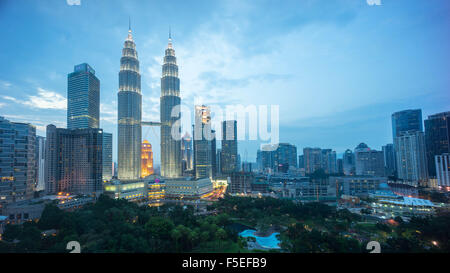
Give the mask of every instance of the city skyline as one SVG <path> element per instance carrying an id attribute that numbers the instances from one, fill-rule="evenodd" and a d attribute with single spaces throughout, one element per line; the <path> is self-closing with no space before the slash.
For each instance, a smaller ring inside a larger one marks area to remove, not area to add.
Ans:
<path id="1" fill-rule="evenodd" d="M 114 2 L 84 2 L 79 6 L 68 6 L 63 0 L 50 6 L 40 3 L 31 3 L 25 6 L 6 1 L 0 5 L 0 22 L 7 24 L 14 21 L 15 29 L 2 28 L 2 36 L 10 39 L 10 43 L 2 43 L 0 56 L 6 63 L 10 58 L 8 53 L 20 52 L 13 64 L 0 70 L 0 113 L 11 120 L 36 124 L 38 135 L 45 136 L 44 127 L 49 124 L 66 127 L 67 74 L 71 72 L 74 65 L 85 62 L 93 66 L 101 83 L 100 96 L 100 128 L 113 134 L 114 161 L 117 161 L 117 79 L 119 54 L 127 28 L 129 14 L 142 67 L 143 121 L 159 120 L 160 71 L 169 25 L 177 45 L 177 54 L 180 67 L 181 97 L 192 110 L 194 104 L 236 103 L 247 104 L 280 104 L 280 141 L 295 144 L 299 150 L 305 147 L 333 148 L 339 155 L 363 142 L 378 150 L 387 143 L 392 143 L 391 113 L 407 109 L 421 108 L 423 121 L 429 115 L 447 111 L 449 78 L 445 77 L 448 39 L 444 32 L 449 25 L 448 16 L 449 4 L 435 6 L 427 2 L 387 1 L 381 6 L 369 6 L 363 1 L 347 1 L 327 3 L 311 4 L 286 2 L 276 7 L 267 2 L 255 8 L 251 2 L 233 2 L 242 9 L 226 9 L 231 4 L 198 2 L 185 13 L 186 5 L 180 2 L 168 18 L 161 16 L 168 7 L 162 3 L 145 3 L 141 10 L 155 10 L 153 18 L 137 10 L 136 2 L 127 3 L 115 18 L 107 18 L 113 8 L 119 11 L 122 4 Z M 144 126 L 141 139 L 147 138 L 153 144 L 156 164 L 160 163 L 159 134 Z M 258 142 L 247 141 L 239 144 L 239 154 L 248 153 L 247 161 L 255 161 Z M 267 15 L 267 23 L 255 18 L 263 7 L 274 7 Z M 292 61 L 284 62 L 285 53 L 290 53 Z M 24 37 L 21 30 L 35 29 Z M 277 19 L 274 15 L 285 13 L 285 19 Z M 415 17 L 421 9 L 427 10 L 421 17 Z M 95 24 L 87 16 L 96 14 Z M 288 9 L 294 5 L 299 6 L 295 12 Z M 393 35 L 402 30 L 401 38 Z M 347 69 L 338 71 L 343 63 Z M 224 18 L 218 14 L 225 9 Z M 43 57 L 48 62 L 42 67 Z M 273 95 L 281 91 L 283 96 Z M 204 15 L 196 18 L 201 11 Z"/>

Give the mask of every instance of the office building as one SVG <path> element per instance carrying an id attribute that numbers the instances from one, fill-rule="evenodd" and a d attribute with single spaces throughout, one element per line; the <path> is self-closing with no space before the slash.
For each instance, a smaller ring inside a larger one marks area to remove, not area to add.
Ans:
<path id="1" fill-rule="evenodd" d="M 94 69 L 86 63 L 85 63 L 74 66 L 74 72 L 68 74 L 67 119 L 67 129 L 99 128 L 100 91 L 100 81 L 95 75 Z"/>
<path id="2" fill-rule="evenodd" d="M 108 181 L 112 179 L 113 173 L 113 164 L 112 157 L 113 147 L 112 149 L 113 141 L 113 137 L 111 133 L 103 132 L 103 136 L 102 151 L 103 151 L 102 156 L 103 171 L 102 172 L 102 179 Z"/>
<path id="3" fill-rule="evenodd" d="M 102 192 L 102 176 L 103 166 L 102 158 L 103 154 L 102 150 L 103 136 L 102 130 L 93 128 L 85 129 L 76 129 L 72 130 L 59 128 L 53 125 L 48 125 L 46 131 L 46 137 L 47 143 L 46 147 L 45 174 L 45 192 L 48 194 L 56 194 L 61 192 L 73 194 L 84 194 L 89 195 L 93 194 L 97 195 Z"/>
<path id="4" fill-rule="evenodd" d="M 181 101 L 180 96 L 180 80 L 178 77 L 178 66 L 176 61 L 175 52 L 173 48 L 171 36 L 169 32 L 169 39 L 167 49 L 166 49 L 162 68 L 161 89 L 160 103 L 161 133 L 161 176 L 169 178 L 176 178 L 182 176 L 181 136 L 171 136 L 175 132 L 172 128 L 176 121 L 180 119 L 181 115 L 180 111 L 175 117 L 172 112 L 176 110 L 176 107 L 180 105 Z M 178 128 L 177 134 L 181 134 L 181 128 Z"/>
<path id="5" fill-rule="evenodd" d="M 279 169 L 284 167 L 286 169 L 293 168 L 297 168 L 297 147 L 294 145 L 287 143 L 279 143 L 277 149 L 276 148 L 275 159 L 278 172 L 280 170 Z"/>
<path id="6" fill-rule="evenodd" d="M 35 159 L 36 131 L 35 126 L 25 123 L 12 122 L 0 116 L 0 210 L 6 204 L 26 200 L 32 198 L 34 189 L 36 176 L 35 175 L 36 164 Z"/>
<path id="7" fill-rule="evenodd" d="M 450 111 L 427 116 L 429 117 L 424 121 L 425 125 L 425 138 L 426 148 L 428 167 L 429 177 L 436 177 L 435 156 L 440 155 L 447 153 L 450 153 Z"/>
<path id="8" fill-rule="evenodd" d="M 211 178 L 212 176 L 212 138 L 213 136 L 211 128 L 211 119 L 210 108 L 207 106 L 201 105 L 203 106 L 195 106 L 195 122 L 193 135 L 194 137 L 194 174 L 197 179 L 206 177 Z"/>
<path id="9" fill-rule="evenodd" d="M 322 168 L 322 152 L 320 148 L 310 148 L 308 147 L 303 149 L 305 172 L 307 174 L 311 174 L 315 172 L 317 170 Z"/>
<path id="10" fill-rule="evenodd" d="M 119 85 L 118 98 L 118 178 L 121 180 L 134 180 L 141 178 L 141 138 L 142 106 L 141 83 L 141 76 L 139 72 L 139 62 L 135 44 L 130 27 L 122 51 L 122 56 L 120 60 Z"/>
<path id="11" fill-rule="evenodd" d="M 336 152 L 331 150 L 332 149 L 322 149 L 322 169 L 326 172 L 324 173 L 332 174 L 337 173 L 337 163 Z"/>
<path id="12" fill-rule="evenodd" d="M 329 181 L 334 185 L 337 190 L 336 194 L 338 198 L 342 195 L 363 196 L 367 196 L 374 193 L 379 190 L 382 183 L 387 183 L 387 179 L 385 177 L 369 176 L 339 176 L 337 177 L 329 177 Z"/>
<path id="13" fill-rule="evenodd" d="M 238 153 L 237 132 L 237 120 L 228 120 L 222 122 L 222 141 L 221 157 L 222 155 L 221 162 L 221 174 L 229 174 L 237 170 L 238 163 L 237 160 Z"/>
<path id="14" fill-rule="evenodd" d="M 425 182 L 428 178 L 428 172 L 425 148 L 425 137 L 423 132 L 419 131 L 407 131 L 395 138 L 395 142 L 394 144 L 396 155 L 397 177 L 405 181 L 420 182 Z"/>
<path id="15" fill-rule="evenodd" d="M 384 146 L 382 146 L 383 155 L 384 155 L 385 172 L 386 176 L 395 176 L 396 174 L 396 165 L 395 152 L 394 145 L 392 144 L 388 144 Z"/>
<path id="16" fill-rule="evenodd" d="M 46 141 L 45 137 L 40 136 L 36 136 L 35 153 L 35 161 L 36 165 L 35 172 L 35 191 L 43 191 L 45 188 L 45 155 L 45 145 Z"/>
<path id="17" fill-rule="evenodd" d="M 182 169 L 183 171 L 187 170 L 191 170 L 193 167 L 193 160 L 192 143 L 192 139 L 188 132 L 183 136 L 181 144 L 182 154 Z"/>
<path id="18" fill-rule="evenodd" d="M 423 131 L 422 118 L 422 113 L 421 109 L 416 109 L 412 110 L 406 110 L 397 112 L 392 114 L 391 119 L 392 117 L 392 128 L 393 138 L 400 136 L 403 132 L 415 130 L 419 131 Z"/>
<path id="19" fill-rule="evenodd" d="M 356 175 L 363 176 L 385 176 L 384 163 L 384 156 L 382 151 L 378 151 L 370 148 L 364 143 L 360 143 L 355 149 L 355 171 Z"/>
<path id="20" fill-rule="evenodd" d="M 343 171 L 345 175 L 354 175 L 355 173 L 355 157 L 353 152 L 349 149 L 348 149 L 344 152 L 342 162 L 343 160 Z"/>
<path id="21" fill-rule="evenodd" d="M 447 190 L 448 192 L 450 189 L 450 156 L 449 152 L 444 154 L 435 156 L 435 163 L 436 169 L 437 183 L 438 187 L 440 187 Z"/>

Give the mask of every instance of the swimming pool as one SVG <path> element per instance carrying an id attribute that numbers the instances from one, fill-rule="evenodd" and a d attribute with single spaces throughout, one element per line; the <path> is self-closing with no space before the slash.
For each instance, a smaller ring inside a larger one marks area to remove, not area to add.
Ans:
<path id="1" fill-rule="evenodd" d="M 276 236 L 280 233 L 277 232 L 273 233 L 270 236 L 264 237 L 257 236 L 253 233 L 257 232 L 255 230 L 247 229 L 238 234 L 244 238 L 249 237 L 253 237 L 255 238 L 257 243 L 264 248 L 271 249 L 280 249 L 279 245 L 278 245 L 280 242 Z"/>

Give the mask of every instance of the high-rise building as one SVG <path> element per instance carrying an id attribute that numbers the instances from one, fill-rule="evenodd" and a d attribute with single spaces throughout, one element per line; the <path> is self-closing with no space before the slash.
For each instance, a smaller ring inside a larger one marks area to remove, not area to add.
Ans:
<path id="1" fill-rule="evenodd" d="M 349 149 L 348 149 L 344 152 L 343 157 L 343 171 L 345 175 L 354 175 L 355 173 L 355 157 L 353 152 Z"/>
<path id="2" fill-rule="evenodd" d="M 257 162 L 259 171 L 263 172 L 264 173 L 272 173 L 275 171 L 276 165 L 276 146 L 270 144 L 266 144 L 261 147 L 261 148 L 262 149 L 257 151 Z"/>
<path id="3" fill-rule="evenodd" d="M 299 155 L 298 162 L 298 168 L 302 169 L 303 168 L 304 170 L 304 155 Z"/>
<path id="4" fill-rule="evenodd" d="M 221 164 L 222 156 L 222 151 L 221 149 L 217 149 L 216 154 L 216 174 L 217 176 L 222 175 L 221 168 L 222 170 L 222 162 Z"/>
<path id="5" fill-rule="evenodd" d="M 74 66 L 74 72 L 68 74 L 67 109 L 67 129 L 99 128 L 99 116 L 100 94 L 100 81 L 95 75 L 94 69 L 86 63 L 85 63 Z"/>
<path id="6" fill-rule="evenodd" d="M 212 152 L 212 141 L 211 118 L 210 108 L 207 106 L 201 105 L 203 106 L 195 106 L 195 122 L 193 135 L 194 139 L 194 172 L 196 178 L 212 177 L 212 158 L 211 160 Z"/>
<path id="7" fill-rule="evenodd" d="M 222 149 L 221 170 L 222 174 L 229 174 L 237 170 L 238 143 L 237 142 L 237 120 L 228 120 L 222 122 Z"/>
<path id="8" fill-rule="evenodd" d="M 103 136 L 102 151 L 103 151 L 102 156 L 103 171 L 102 172 L 102 179 L 108 181 L 112 179 L 113 171 L 113 165 L 112 156 L 113 148 L 112 150 L 113 141 L 113 137 L 111 133 L 103 132 Z"/>
<path id="9" fill-rule="evenodd" d="M 35 171 L 36 167 L 35 158 L 36 132 L 35 126 L 25 123 L 11 122 L 0 115 L 0 208 L 5 204 L 30 199 L 33 197 L 33 193 L 35 180 Z"/>
<path id="10" fill-rule="evenodd" d="M 141 169 L 142 167 L 141 173 L 142 177 L 146 177 L 150 175 L 154 174 L 153 162 L 153 158 L 152 145 L 146 140 L 142 143 L 141 154 Z"/>
<path id="11" fill-rule="evenodd" d="M 216 152 L 217 148 L 216 139 L 216 134 L 215 130 L 212 130 L 211 132 L 212 136 L 211 145 L 211 162 L 212 174 L 212 178 L 214 178 L 216 177 L 218 172 L 217 167 L 217 156 Z"/>
<path id="12" fill-rule="evenodd" d="M 322 149 L 322 169 L 326 172 L 324 173 L 332 174 L 337 173 L 337 161 L 336 152 L 331 150 L 332 149 Z"/>
<path id="13" fill-rule="evenodd" d="M 161 89 L 160 105 L 161 131 L 161 176 L 169 178 L 176 178 L 182 176 L 182 164 L 181 141 L 172 136 L 172 127 L 181 116 L 179 111 L 176 116 L 172 116 L 172 111 L 175 111 L 174 107 L 179 106 L 181 102 L 180 95 L 180 80 L 178 77 L 178 67 L 176 62 L 175 51 L 173 48 L 171 36 L 169 32 L 169 39 L 162 68 Z M 181 128 L 179 128 L 177 133 L 181 134 Z"/>
<path id="14" fill-rule="evenodd" d="M 448 190 L 450 190 L 450 154 L 448 153 L 444 153 L 444 154 L 435 156 L 435 161 L 437 181 L 438 186 L 444 188 Z"/>
<path id="15" fill-rule="evenodd" d="M 303 149 L 304 160 L 305 172 L 307 174 L 311 174 L 315 172 L 317 170 L 322 168 L 322 153 L 320 148 L 311 148 L 307 147 Z"/>
<path id="16" fill-rule="evenodd" d="M 428 167 L 429 176 L 434 177 L 438 174 L 436 173 L 435 158 L 436 155 L 441 155 L 445 153 L 450 153 L 450 111 L 427 116 L 429 118 L 424 121 L 425 125 L 425 138 Z"/>
<path id="17" fill-rule="evenodd" d="M 297 168 L 297 147 L 294 145 L 287 143 L 279 143 L 277 149 L 276 148 L 275 158 L 277 170 L 279 170 L 279 168 L 287 169 L 291 168 L 289 167 Z"/>
<path id="18" fill-rule="evenodd" d="M 355 149 L 355 171 L 356 175 L 380 176 L 385 176 L 384 163 L 384 156 L 383 152 L 371 149 L 364 143 L 360 143 Z"/>
<path id="19" fill-rule="evenodd" d="M 102 159 L 103 151 L 102 153 L 103 134 L 102 130 L 97 128 L 79 129 L 72 130 L 61 128 L 57 128 L 53 125 L 48 125 L 46 129 L 46 142 L 45 179 L 45 192 L 48 194 L 56 194 L 60 192 L 75 194 L 94 194 L 99 195 L 102 191 L 102 172 L 103 168 Z"/>
<path id="20" fill-rule="evenodd" d="M 182 153 L 182 166 L 183 166 L 182 170 L 189 170 L 193 168 L 192 163 L 193 165 L 192 152 L 192 139 L 190 135 L 186 132 L 182 139 L 181 145 Z"/>
<path id="21" fill-rule="evenodd" d="M 425 148 L 425 139 L 424 132 L 413 130 L 404 132 L 399 136 L 395 138 L 394 148 L 395 147 L 397 165 L 397 176 L 398 178 L 406 181 L 421 182 L 427 181 L 428 177 L 428 172 Z"/>
<path id="22" fill-rule="evenodd" d="M 118 102 L 118 178 L 121 180 L 132 180 L 139 179 L 141 175 L 141 136 L 142 106 L 141 83 L 141 76 L 139 72 L 139 61 L 135 43 L 132 35 L 131 28 L 129 28 L 128 35 L 125 41 L 120 62 Z"/>
<path id="23" fill-rule="evenodd" d="M 343 159 L 337 159 L 337 173 L 342 174 L 344 173 L 343 166 Z"/>
<path id="24" fill-rule="evenodd" d="M 395 152 L 394 145 L 392 144 L 388 144 L 384 146 L 382 146 L 382 149 L 384 157 L 385 168 L 385 172 L 387 176 L 392 176 L 396 175 L 396 165 Z"/>
<path id="25" fill-rule="evenodd" d="M 35 172 L 35 191 L 43 191 L 45 188 L 45 173 L 44 169 L 45 165 L 45 145 L 46 141 L 45 137 L 40 136 L 36 136 L 35 153 L 35 161 L 36 165 Z"/>
<path id="26" fill-rule="evenodd" d="M 393 138 L 400 136 L 404 132 L 414 130 L 423 131 L 422 118 L 422 113 L 421 109 L 415 109 L 413 110 L 406 110 L 397 112 L 392 114 L 392 128 Z"/>

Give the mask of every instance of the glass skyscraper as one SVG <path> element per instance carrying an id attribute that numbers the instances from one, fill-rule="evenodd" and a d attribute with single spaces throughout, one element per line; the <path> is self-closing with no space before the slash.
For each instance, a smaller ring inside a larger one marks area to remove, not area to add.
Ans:
<path id="1" fill-rule="evenodd" d="M 67 113 L 67 129 L 99 128 L 99 115 L 100 93 L 100 81 L 95 75 L 94 69 L 86 63 L 85 63 L 74 66 L 74 72 L 68 74 L 68 82 Z"/>
<path id="2" fill-rule="evenodd" d="M 229 174 L 237 170 L 237 157 L 238 153 L 237 132 L 237 120 L 228 120 L 222 122 L 222 139 L 221 143 L 222 147 L 221 151 L 221 172 L 224 174 Z"/>
<path id="3" fill-rule="evenodd" d="M 161 134 L 161 176 L 169 178 L 176 178 L 182 176 L 182 165 L 181 140 L 178 140 L 172 137 L 172 127 L 176 121 L 180 119 L 180 112 L 172 118 L 172 111 L 174 107 L 179 106 L 181 101 L 180 96 L 180 81 L 178 77 L 178 67 L 176 62 L 175 51 L 172 45 L 172 40 L 169 32 L 169 40 L 167 49 L 165 51 L 164 62 L 162 67 L 161 90 L 160 104 Z M 177 134 L 181 135 L 181 131 L 178 131 Z"/>
<path id="4" fill-rule="evenodd" d="M 436 171 L 435 156 L 444 154 L 445 153 L 450 153 L 450 111 L 427 116 L 429 117 L 424 121 L 425 125 L 425 135 L 426 149 L 428 165 L 428 169 L 429 175 L 433 177 L 436 176 Z"/>
<path id="5" fill-rule="evenodd" d="M 139 62 L 136 48 L 130 28 L 122 51 L 122 56 L 120 62 L 118 101 L 118 178 L 122 180 L 132 180 L 141 178 L 141 133 L 142 106 L 141 83 L 141 76 L 139 72 Z"/>
<path id="6" fill-rule="evenodd" d="M 193 135 L 194 139 L 194 147 L 193 145 L 194 152 L 194 169 L 195 177 L 198 178 L 212 177 L 212 136 L 213 136 L 211 128 L 211 117 L 210 108 L 207 106 L 201 105 L 203 106 L 195 106 L 195 123 Z"/>
<path id="7" fill-rule="evenodd" d="M 422 118 L 422 113 L 421 109 L 416 109 L 412 110 L 406 110 L 397 112 L 392 114 L 392 128 L 393 138 L 395 141 L 395 137 L 401 136 L 402 132 L 410 131 L 412 130 L 423 131 Z"/>
<path id="8" fill-rule="evenodd" d="M 32 124 L 11 122 L 0 116 L 0 211 L 3 204 L 30 199 L 33 197 L 33 193 L 35 178 L 35 170 L 36 166 L 35 159 L 36 129 Z"/>
<path id="9" fill-rule="evenodd" d="M 103 153 L 102 158 L 103 169 L 102 178 L 104 180 L 108 180 L 108 181 L 112 179 L 113 172 L 112 163 L 113 165 L 112 158 L 112 149 L 113 137 L 111 133 L 103 132 L 103 140 L 102 149 Z"/>

